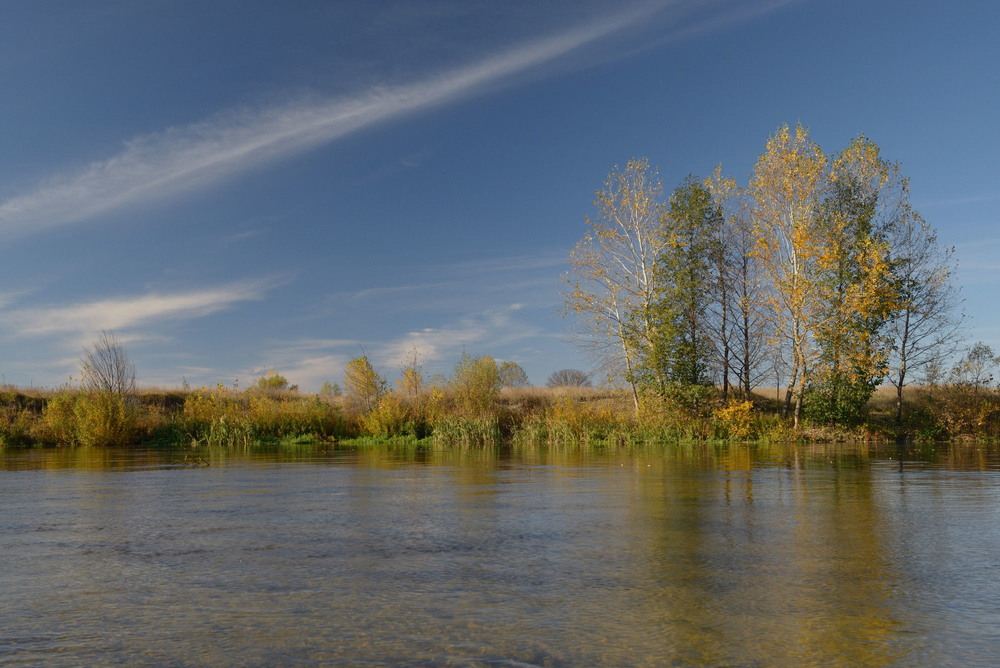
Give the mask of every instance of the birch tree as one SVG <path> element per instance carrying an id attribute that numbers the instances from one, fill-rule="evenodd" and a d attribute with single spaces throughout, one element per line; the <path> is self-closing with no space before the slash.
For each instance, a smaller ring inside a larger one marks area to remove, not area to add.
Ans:
<path id="1" fill-rule="evenodd" d="M 653 357 L 656 332 L 653 320 L 653 307 L 657 297 L 655 267 L 662 250 L 660 230 L 664 211 L 662 184 L 647 159 L 632 159 L 622 168 L 615 168 L 606 179 L 603 189 L 596 193 L 596 217 L 586 220 L 589 231 L 570 253 L 571 268 L 566 278 L 570 291 L 565 295 L 566 311 L 575 315 L 578 320 L 582 343 L 597 355 L 609 376 L 624 379 L 629 385 L 635 409 L 639 409 L 638 378 Z"/>
<path id="2" fill-rule="evenodd" d="M 401 392 L 414 398 L 419 396 L 423 385 L 423 367 L 420 361 L 419 351 L 415 346 L 407 352 L 404 362 L 400 368 L 400 379 L 396 382 Z"/>
<path id="3" fill-rule="evenodd" d="M 790 361 L 785 412 L 794 397 L 794 426 L 799 426 L 803 397 L 811 364 L 816 357 L 813 336 L 820 305 L 816 283 L 820 240 L 817 234 L 816 218 L 823 198 L 827 160 L 821 149 L 809 138 L 807 130 L 800 125 L 793 129 L 783 124 L 767 142 L 765 150 L 756 163 L 750 180 L 749 191 L 752 199 L 754 251 L 769 286 L 767 298 L 776 344 L 788 346 Z"/>

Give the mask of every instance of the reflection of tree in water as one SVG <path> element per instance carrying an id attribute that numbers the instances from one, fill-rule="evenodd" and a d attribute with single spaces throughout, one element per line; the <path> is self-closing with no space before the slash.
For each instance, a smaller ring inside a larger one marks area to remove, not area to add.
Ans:
<path id="1" fill-rule="evenodd" d="M 647 614 L 663 629 L 666 658 L 684 664 L 756 664 L 798 665 L 830 662 L 836 665 L 882 665 L 903 658 L 908 647 L 897 640 L 903 622 L 893 600 L 893 590 L 899 577 L 881 542 L 888 528 L 874 496 L 871 467 L 865 466 L 806 468 L 792 451 L 790 467 L 755 468 L 748 448 L 734 448 L 718 455 L 713 471 L 691 461 L 670 461 L 661 475 L 645 476 L 635 510 L 646 528 L 648 566 L 660 595 L 644 599 Z"/>

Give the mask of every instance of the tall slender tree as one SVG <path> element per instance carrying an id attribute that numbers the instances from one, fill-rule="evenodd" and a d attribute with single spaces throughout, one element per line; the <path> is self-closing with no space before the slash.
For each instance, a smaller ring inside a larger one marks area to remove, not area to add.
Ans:
<path id="1" fill-rule="evenodd" d="M 647 159 L 632 159 L 622 168 L 615 168 L 605 181 L 604 188 L 596 193 L 597 216 L 587 219 L 588 232 L 570 253 L 571 268 L 566 278 L 570 291 L 565 295 L 567 312 L 577 315 L 582 341 L 599 358 L 607 374 L 624 380 L 629 384 L 636 411 L 639 407 L 637 384 L 642 366 L 650 357 L 654 349 L 655 331 L 652 315 L 657 293 L 655 266 L 662 250 L 662 236 L 660 232 L 664 210 L 662 184 Z"/>
<path id="2" fill-rule="evenodd" d="M 711 254 L 713 269 L 713 295 L 710 301 L 711 316 L 708 321 L 715 350 L 715 361 L 724 400 L 728 400 L 730 388 L 734 386 L 740 395 L 747 399 L 763 375 L 767 351 L 763 312 L 762 288 L 757 259 L 754 254 L 754 240 L 746 195 L 733 178 L 724 176 L 720 164 L 704 182 L 712 195 L 714 205 L 719 212 Z"/>
<path id="3" fill-rule="evenodd" d="M 713 264 L 722 216 L 709 190 L 702 181 L 689 176 L 671 195 L 663 229 L 662 251 L 657 266 L 658 298 L 656 309 L 655 364 L 661 368 L 660 376 L 670 382 L 682 386 L 706 385 L 710 380 L 709 371 L 714 351 L 708 324 L 709 303 L 713 296 Z"/>
<path id="4" fill-rule="evenodd" d="M 805 127 L 782 125 L 768 141 L 765 150 L 756 163 L 750 182 L 749 190 L 752 200 L 754 251 L 769 286 L 767 298 L 776 344 L 787 346 L 790 362 L 787 375 L 786 413 L 794 397 L 794 426 L 799 426 L 803 397 L 811 364 L 817 356 L 813 338 L 820 304 L 816 282 L 818 257 L 821 251 L 816 221 L 824 195 L 827 158 L 819 147 L 811 140 Z"/>

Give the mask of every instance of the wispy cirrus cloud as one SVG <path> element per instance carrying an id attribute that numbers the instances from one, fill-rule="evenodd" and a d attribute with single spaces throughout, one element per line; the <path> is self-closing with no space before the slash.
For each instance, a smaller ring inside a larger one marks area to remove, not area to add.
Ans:
<path id="1" fill-rule="evenodd" d="M 468 315 L 437 327 L 411 331 L 395 340 L 384 342 L 378 352 L 387 363 L 398 366 L 404 361 L 411 350 L 416 349 L 422 359 L 429 362 L 456 361 L 456 355 L 466 348 L 470 354 L 492 353 L 516 341 L 539 336 L 537 329 L 518 319 L 515 314 L 523 307 L 516 303 Z M 490 345 L 490 351 L 477 351 L 484 344 Z"/>
<path id="2" fill-rule="evenodd" d="M 182 292 L 159 293 L 111 298 L 81 303 L 6 310 L 3 315 L 5 327 L 16 336 L 40 336 L 74 334 L 88 335 L 101 330 L 125 330 L 167 320 L 183 320 L 205 316 L 231 307 L 238 303 L 262 299 L 276 282 L 272 280 L 253 280 Z"/>
<path id="3" fill-rule="evenodd" d="M 244 171 L 324 144 L 385 121 L 480 93 L 518 74 L 557 59 L 598 40 L 633 26 L 664 6 L 658 3 L 648 3 L 516 48 L 481 61 L 403 85 L 377 87 L 344 99 L 307 98 L 271 108 L 225 112 L 199 123 L 132 139 L 118 155 L 92 164 L 77 173 L 54 177 L 33 191 L 0 203 L 0 234 L 19 235 L 86 220 L 125 207 L 139 205 L 197 189 Z"/>
<path id="4" fill-rule="evenodd" d="M 567 252 L 563 249 L 525 255 L 475 259 L 446 264 L 413 266 L 408 272 L 411 282 L 370 287 L 350 292 L 331 293 L 328 306 L 323 309 L 324 314 L 333 308 L 340 309 L 345 304 L 378 304 L 380 308 L 397 312 L 410 310 L 429 311 L 465 311 L 470 303 L 506 304 L 513 300 L 532 306 L 550 306 L 559 303 L 560 277 L 567 265 Z"/>

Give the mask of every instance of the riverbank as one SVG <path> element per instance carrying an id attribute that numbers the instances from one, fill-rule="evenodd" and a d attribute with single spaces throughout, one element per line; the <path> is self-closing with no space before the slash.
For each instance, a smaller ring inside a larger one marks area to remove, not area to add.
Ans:
<path id="1" fill-rule="evenodd" d="M 575 388 L 506 388 L 487 404 L 471 412 L 444 386 L 416 393 L 389 392 L 370 410 L 360 410 L 343 397 L 260 388 L 238 389 L 222 386 L 193 390 L 144 390 L 128 396 L 96 393 L 66 388 L 54 391 L 7 388 L 0 392 L 0 447 L 31 447 L 93 445 L 220 446 L 245 447 L 257 444 L 318 444 L 356 439 L 381 441 L 392 440 L 470 446 L 506 443 L 596 444 L 626 446 L 657 442 L 925 442 L 947 440 L 991 440 L 1000 435 L 1000 399 L 991 389 L 972 396 L 949 387 L 917 388 L 907 393 L 905 421 L 895 423 L 893 399 L 887 391 L 876 392 L 863 416 L 849 426 L 807 421 L 797 430 L 782 416 L 773 390 L 754 395 L 748 400 L 727 400 L 710 388 L 695 402 L 668 397 L 647 397 L 637 412 L 624 390 Z"/>

